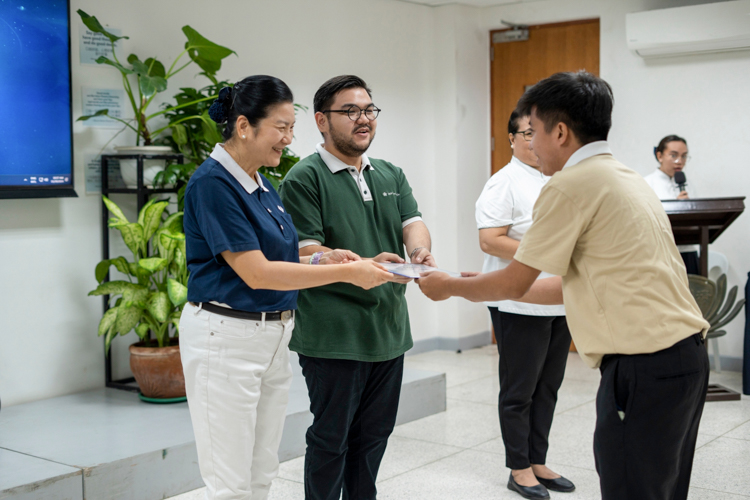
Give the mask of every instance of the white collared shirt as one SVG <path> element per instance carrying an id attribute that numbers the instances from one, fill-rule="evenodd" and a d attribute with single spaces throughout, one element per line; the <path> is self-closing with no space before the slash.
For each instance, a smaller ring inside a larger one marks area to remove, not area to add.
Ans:
<path id="1" fill-rule="evenodd" d="M 238 181 L 249 195 L 259 188 L 268 193 L 268 189 L 263 184 L 261 176 L 256 171 L 255 180 L 243 169 L 239 165 L 225 149 L 223 143 L 217 143 L 209 156 L 218 162 Z"/>
<path id="2" fill-rule="evenodd" d="M 522 162 L 514 156 L 508 164 L 489 179 L 476 203 L 475 215 L 478 229 L 495 228 L 509 226 L 507 236 L 515 240 L 520 241 L 532 223 L 533 207 L 543 187 L 550 178 L 544 175 L 538 170 Z M 550 306 L 524 303 L 507 300 L 505 301 L 485 302 L 488 307 L 496 307 L 502 312 L 532 316 L 560 316 L 565 315 L 564 305 Z M 486 273 L 506 268 L 512 261 L 485 254 L 482 272 Z M 537 279 L 548 278 L 553 276 L 542 271 Z"/>
<path id="3" fill-rule="evenodd" d="M 343 170 L 348 170 L 356 184 L 364 202 L 373 202 L 372 193 L 365 179 L 364 172 L 368 169 L 375 170 L 366 154 L 361 154 L 361 167 L 358 171 L 356 167 L 345 163 L 324 148 L 324 143 L 319 143 L 316 147 L 316 151 L 329 169 L 334 174 Z M 321 245 L 321 242 L 311 239 L 304 239 L 299 242 L 299 249 L 312 245 Z M 403 228 L 414 222 L 423 220 L 418 216 L 406 220 L 401 223 Z"/>
<path id="4" fill-rule="evenodd" d="M 583 146 L 573 153 L 566 162 L 563 168 L 564 169 L 577 164 L 584 160 L 597 155 L 607 154 L 611 155 L 613 154 L 609 146 L 607 141 L 594 141 Z"/>
<path id="5" fill-rule="evenodd" d="M 674 178 L 669 176 L 658 168 L 657 170 L 646 176 L 644 178 L 648 185 L 653 189 L 660 200 L 675 200 L 681 191 Z M 692 252 L 699 252 L 699 245 L 678 245 L 678 249 L 681 253 Z M 689 195 L 693 198 L 697 197 L 693 186 L 690 187 Z"/>

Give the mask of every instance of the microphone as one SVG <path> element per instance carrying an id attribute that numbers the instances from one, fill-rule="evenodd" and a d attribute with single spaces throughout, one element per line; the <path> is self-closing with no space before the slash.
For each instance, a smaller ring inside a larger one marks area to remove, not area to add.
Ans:
<path id="1" fill-rule="evenodd" d="M 677 184 L 680 191 L 681 192 L 685 190 L 686 180 L 686 176 L 684 172 L 682 171 L 676 171 L 674 174 L 674 180 Z"/>

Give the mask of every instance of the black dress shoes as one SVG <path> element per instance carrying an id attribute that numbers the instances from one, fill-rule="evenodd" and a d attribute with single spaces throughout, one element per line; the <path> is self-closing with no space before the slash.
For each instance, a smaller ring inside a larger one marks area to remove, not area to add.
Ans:
<path id="1" fill-rule="evenodd" d="M 563 477 L 552 479 L 546 479 L 537 477 L 537 479 L 541 485 L 545 486 L 549 490 L 560 492 L 571 492 L 575 490 L 575 486 L 572 482 L 567 479 Z"/>
<path id="2" fill-rule="evenodd" d="M 531 486 L 524 486 L 517 484 L 511 472 L 507 486 L 508 489 L 516 492 L 526 499 L 545 500 L 550 499 L 550 497 L 546 487 L 542 484 Z"/>

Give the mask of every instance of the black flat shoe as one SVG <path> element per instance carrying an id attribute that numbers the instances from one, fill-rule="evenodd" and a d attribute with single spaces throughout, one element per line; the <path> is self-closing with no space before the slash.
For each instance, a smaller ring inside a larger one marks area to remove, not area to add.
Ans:
<path id="1" fill-rule="evenodd" d="M 546 487 L 541 484 L 533 486 L 524 486 L 517 484 L 511 472 L 507 486 L 508 489 L 516 492 L 526 499 L 543 500 L 551 499 Z"/>
<path id="2" fill-rule="evenodd" d="M 554 479 L 546 479 L 538 477 L 537 476 L 537 480 L 549 490 L 560 492 L 571 492 L 575 490 L 575 486 L 572 482 L 562 476 Z"/>

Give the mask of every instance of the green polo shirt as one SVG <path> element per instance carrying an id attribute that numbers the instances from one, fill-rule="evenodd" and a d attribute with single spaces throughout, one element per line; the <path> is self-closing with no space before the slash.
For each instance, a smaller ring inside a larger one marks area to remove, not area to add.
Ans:
<path id="1" fill-rule="evenodd" d="M 403 171 L 386 161 L 371 159 L 363 174 L 370 193 L 366 194 L 347 169 L 333 173 L 317 152 L 296 164 L 287 175 L 279 191 L 285 208 L 292 217 L 300 240 L 313 239 L 330 248 L 348 249 L 363 257 L 373 257 L 382 252 L 391 252 L 404 257 L 402 222 L 421 215 Z M 406 285 L 389 282 L 367 291 L 351 284 L 338 283 L 300 291 L 295 328 L 288 348 L 306 356 L 374 362 L 390 360 L 401 355 L 413 346 L 405 295 Z"/>

